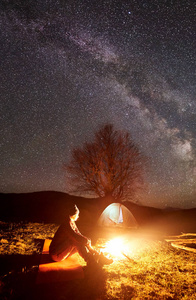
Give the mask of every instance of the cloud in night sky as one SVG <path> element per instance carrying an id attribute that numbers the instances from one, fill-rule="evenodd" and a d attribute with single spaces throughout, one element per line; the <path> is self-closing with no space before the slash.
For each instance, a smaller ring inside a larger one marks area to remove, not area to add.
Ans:
<path id="1" fill-rule="evenodd" d="M 33 5 L 28 1 L 2 1 L 0 17 L 1 62 L 0 66 L 1 112 L 1 173 L 0 188 L 2 192 L 22 192 L 42 190 L 55 190 L 66 191 L 65 176 L 62 166 L 70 157 L 71 149 L 76 146 L 81 146 L 85 140 L 90 140 L 97 129 L 106 122 L 113 123 L 117 129 L 129 130 L 133 139 L 140 149 L 149 159 L 149 167 L 146 173 L 146 181 L 148 185 L 148 191 L 141 195 L 140 201 L 149 205 L 192 207 L 196 205 L 196 148 L 195 53 L 194 16 L 196 6 L 189 1 L 178 3 L 155 1 L 153 5 L 145 1 L 98 1 L 69 1 L 65 3 L 60 1 L 35 1 Z"/>

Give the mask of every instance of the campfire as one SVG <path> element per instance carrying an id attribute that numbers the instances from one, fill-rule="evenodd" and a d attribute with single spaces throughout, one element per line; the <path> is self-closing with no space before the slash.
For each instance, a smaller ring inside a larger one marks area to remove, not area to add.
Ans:
<path id="1" fill-rule="evenodd" d="M 116 237 L 106 242 L 104 247 L 103 247 L 101 251 L 105 254 L 108 255 L 110 255 L 113 259 L 118 260 L 126 259 L 130 259 L 130 257 L 129 257 L 132 251 L 132 250 L 129 243 L 122 237 Z"/>

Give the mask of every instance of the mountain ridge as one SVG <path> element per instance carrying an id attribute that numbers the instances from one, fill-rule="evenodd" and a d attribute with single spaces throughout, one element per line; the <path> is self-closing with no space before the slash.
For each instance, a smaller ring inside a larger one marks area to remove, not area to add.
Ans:
<path id="1" fill-rule="evenodd" d="M 72 203 L 77 205 L 80 211 L 79 223 L 87 223 L 93 226 L 95 225 L 101 213 L 107 205 L 104 198 L 85 198 L 67 194 L 67 193 L 55 191 L 38 191 L 40 192 L 24 193 L 0 193 L 0 220 L 11 222 L 36 222 L 55 223 L 59 224 L 63 222 L 68 206 Z M 146 227 L 151 228 L 155 227 L 159 229 L 164 229 L 170 232 L 196 232 L 196 208 L 190 209 L 172 209 L 168 210 L 142 205 L 129 201 L 122 202 L 132 213 L 138 223 L 139 227 Z"/>

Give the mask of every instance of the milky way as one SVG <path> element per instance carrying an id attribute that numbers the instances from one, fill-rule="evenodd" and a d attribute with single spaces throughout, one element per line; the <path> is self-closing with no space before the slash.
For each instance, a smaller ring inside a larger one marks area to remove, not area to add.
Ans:
<path id="1" fill-rule="evenodd" d="M 68 161 L 73 147 L 81 146 L 86 140 L 90 141 L 95 131 L 108 122 L 114 124 L 115 128 L 129 131 L 134 141 L 149 160 L 145 177 L 147 188 L 139 197 L 139 201 L 144 204 L 157 206 L 196 207 L 196 103 L 195 99 L 196 85 L 196 36 L 195 31 L 196 5 L 189 1 L 154 1 L 150 4 L 146 1 L 53 1 L 8 1 L 0 3 L 0 81 L 1 99 L 0 134 L 1 152 L 0 161 L 1 167 L 0 192 L 26 192 L 46 190 L 68 191 L 63 164 Z"/>

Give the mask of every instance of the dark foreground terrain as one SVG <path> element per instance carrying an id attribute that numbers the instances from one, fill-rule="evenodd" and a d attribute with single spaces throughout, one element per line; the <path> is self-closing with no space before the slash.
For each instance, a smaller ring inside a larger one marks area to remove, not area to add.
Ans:
<path id="1" fill-rule="evenodd" d="M 6 300 L 19 299 L 41 300 L 84 299 L 98 300 L 112 299 L 196 299 L 196 275 L 195 271 L 196 263 L 196 226 L 195 209 L 189 210 L 174 210 L 168 211 L 139 205 L 129 202 L 124 203 L 134 215 L 138 223 L 138 229 L 108 228 L 97 227 L 96 221 L 107 204 L 97 199 L 88 199 L 71 196 L 63 193 L 51 192 L 42 192 L 27 194 L 1 194 L 0 231 L 0 299 Z M 125 243 L 125 250 L 119 254 L 107 252 L 114 260 L 113 264 L 102 267 L 87 267 L 81 258 L 81 264 L 84 269 L 85 279 L 46 284 L 35 284 L 44 240 L 52 238 L 59 224 L 63 221 L 67 206 L 71 203 L 76 203 L 80 210 L 80 218 L 77 224 L 82 233 L 91 238 L 94 245 L 102 251 L 106 251 L 106 244 L 113 238 L 120 237 Z"/>
<path id="2" fill-rule="evenodd" d="M 100 236 L 96 241 L 96 247 L 104 250 L 107 241 L 118 235 L 126 240 L 126 253 L 127 257 L 111 254 L 114 260 L 113 264 L 99 268 L 95 267 L 87 268 L 82 258 L 81 260 L 84 270 L 85 278 L 78 280 L 46 284 L 36 284 L 36 280 L 41 251 L 44 239 L 52 237 L 57 227 L 57 224 L 25 223 L 9 223 L 1 222 L 0 227 L 0 262 L 1 266 L 0 277 L 0 298 L 5 300 L 18 299 L 40 299 L 44 300 L 81 299 L 177 299 L 196 299 L 196 275 L 195 271 L 196 261 L 196 253 L 191 251 L 186 251 L 174 248 L 168 240 L 168 242 L 162 237 L 139 231 L 134 231 L 127 230 L 114 232 L 113 230 L 100 232 Z M 188 234 L 180 238 L 186 244 L 191 244 L 196 246 L 196 234 Z M 180 237 L 171 237 L 177 241 Z"/>

